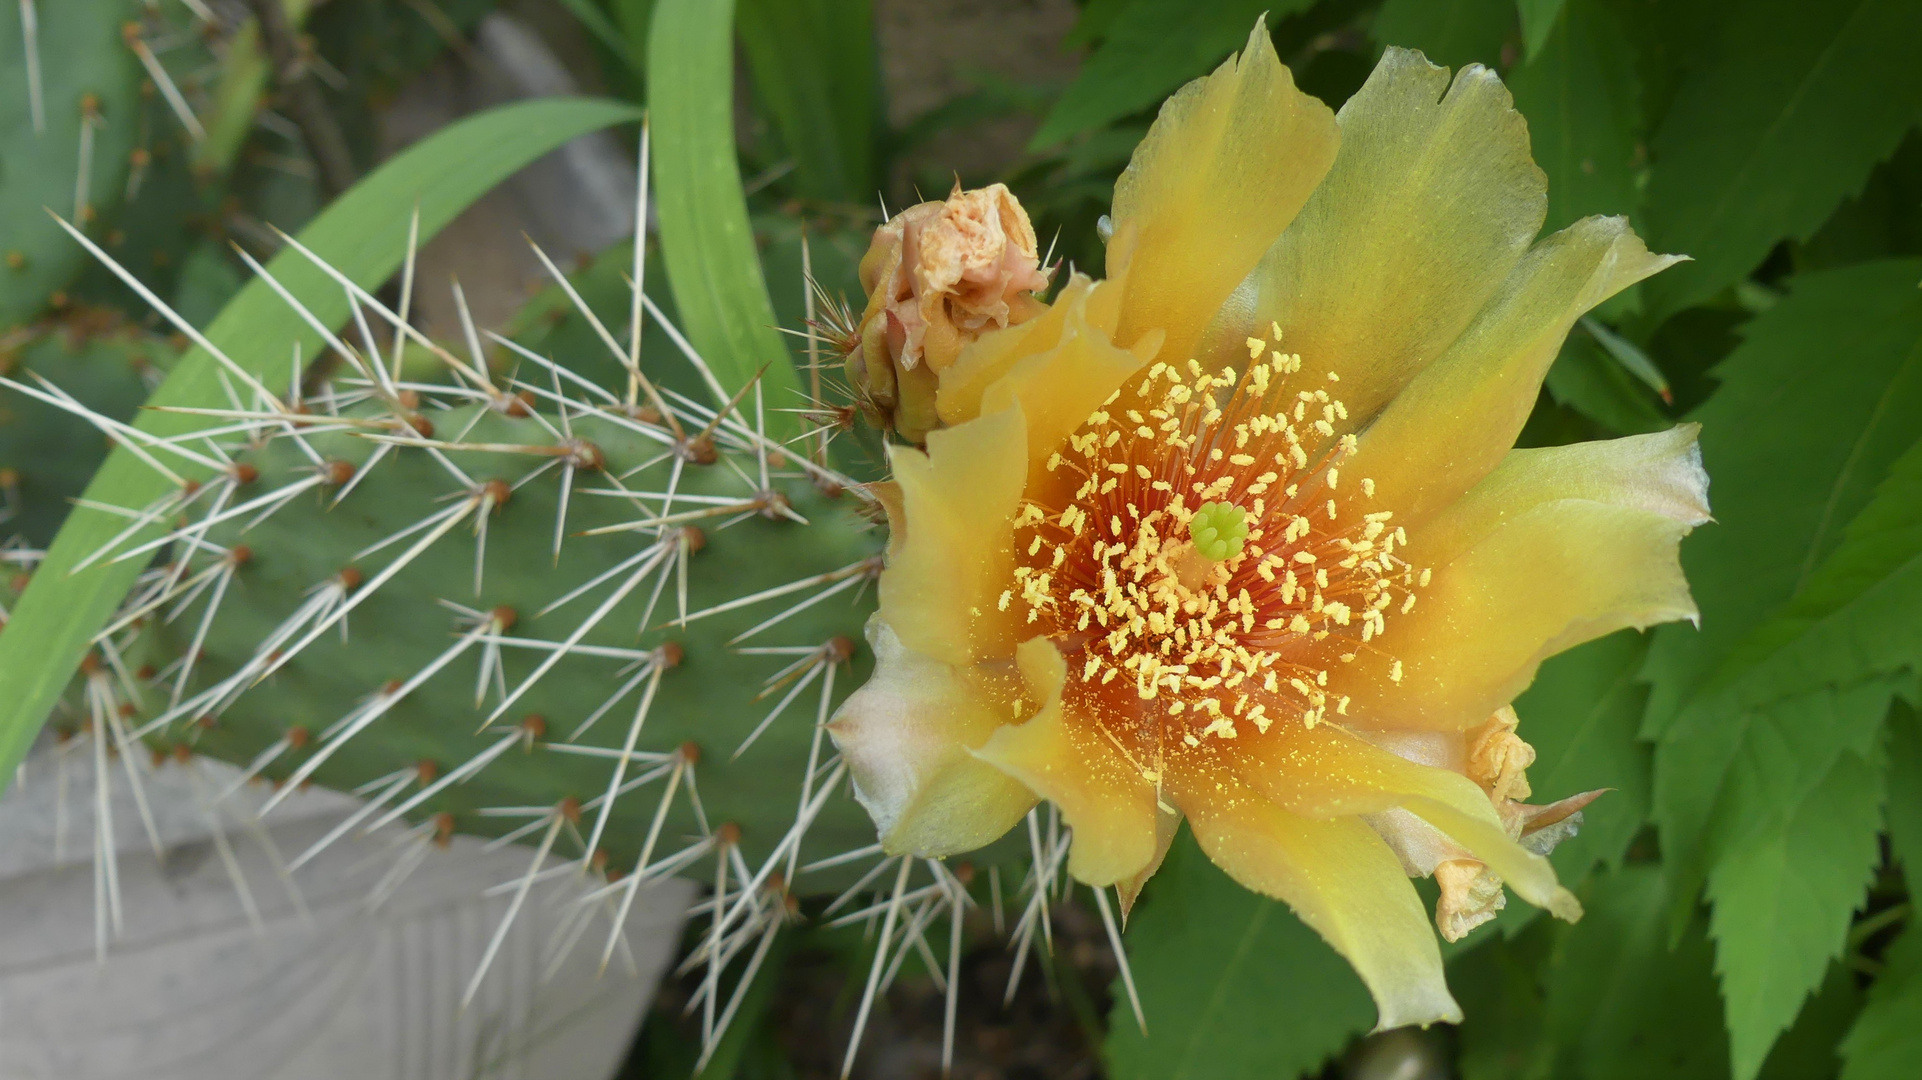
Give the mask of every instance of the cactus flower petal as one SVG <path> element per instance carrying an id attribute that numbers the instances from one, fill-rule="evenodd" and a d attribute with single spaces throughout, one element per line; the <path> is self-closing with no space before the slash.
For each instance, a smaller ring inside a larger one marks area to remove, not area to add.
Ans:
<path id="1" fill-rule="evenodd" d="M 1229 783 L 1184 793 L 1183 805 L 1200 846 L 1228 874 L 1249 889 L 1281 899 L 1355 966 L 1378 1006 L 1378 1029 L 1461 1020 L 1462 1013 L 1446 986 L 1439 949 L 1416 890 L 1386 842 L 1361 820 L 1349 817 L 1320 820 L 1294 815 L 1238 784 Z"/>
<path id="2" fill-rule="evenodd" d="M 966 852 L 992 841 L 1020 821 L 1038 797 L 1016 779 L 969 754 L 969 748 L 987 741 L 1000 727 L 1000 712 L 990 693 L 952 666 L 904 646 L 885 621 L 870 619 L 867 636 L 876 658 L 876 675 L 842 704 L 829 729 L 856 779 L 856 796 L 876 822 L 883 844 L 893 851 L 910 851 L 935 856 Z"/>
<path id="3" fill-rule="evenodd" d="M 1539 241 L 1546 187 L 1500 79 L 1476 66 L 1451 77 L 1416 54 L 1392 49 L 1338 116 L 1298 93 L 1259 27 L 1244 52 L 1170 99 L 1117 187 L 1105 282 L 1072 275 L 1050 306 L 964 343 L 935 368 L 926 448 L 894 450 L 895 482 L 881 490 L 893 532 L 874 629 L 877 671 L 830 725 L 889 852 L 941 855 L 988 841 L 1045 798 L 1073 828 L 1068 872 L 1132 904 L 1185 818 L 1207 855 L 1243 885 L 1285 901 L 1353 964 L 1376 999 L 1382 1027 L 1460 1019 L 1410 876 L 1434 876 L 1441 889 L 1434 925 L 1452 941 L 1494 916 L 1509 892 L 1566 920 L 1581 912 L 1545 857 L 1598 792 L 1529 805 L 1533 756 L 1511 704 L 1548 656 L 1606 632 L 1697 616 L 1677 555 L 1680 539 L 1710 518 L 1695 428 L 1551 449 L 1510 450 L 1563 339 L 1586 310 L 1676 260 L 1651 253 L 1620 218 L 1589 218 Z"/>

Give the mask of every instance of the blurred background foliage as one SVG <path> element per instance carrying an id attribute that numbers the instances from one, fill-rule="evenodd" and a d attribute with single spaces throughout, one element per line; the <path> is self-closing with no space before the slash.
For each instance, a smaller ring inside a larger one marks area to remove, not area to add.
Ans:
<path id="1" fill-rule="evenodd" d="M 1693 257 L 1582 321 L 1552 370 L 1523 442 L 1541 445 L 1643 432 L 1699 419 L 1717 519 L 1683 548 L 1703 623 L 1604 639 L 1552 660 L 1517 705 L 1539 754 L 1533 786 L 1546 799 L 1606 786 L 1582 836 L 1553 855 L 1589 916 L 1564 927 L 1519 904 L 1450 951 L 1450 978 L 1469 1018 L 1456 1030 L 1363 1039 L 1373 1011 L 1350 971 L 1281 907 L 1237 889 L 1184 841 L 1149 890 L 1126 935 L 1152 1036 L 1110 1008 L 1099 934 L 1062 933 L 1043 990 L 998 1012 L 993 932 L 979 926 L 976 1045 L 962 1047 L 960 1075 L 1265 1078 L 1291 1076 L 1909 1078 L 1922 1058 L 1922 943 L 1907 875 L 1922 868 L 1922 131 L 1922 3 L 1915 0 L 916 0 L 736 0 L 731 43 L 693 24 L 686 5 L 645 0 L 57 0 L 93 17 L 40 21 L 38 93 L 27 94 L 22 19 L 0 22 L 0 372 L 35 372 L 102 413 L 127 418 L 185 345 L 59 231 L 41 207 L 71 218 L 196 323 L 212 319 L 246 280 L 230 243 L 264 256 L 397 147 L 410 88 L 476 60 L 472 35 L 490 15 L 512 14 L 552 42 L 579 89 L 654 107 L 656 169 L 694 170 L 664 187 L 644 239 L 691 336 L 752 366 L 804 319 L 803 258 L 829 292 L 859 302 L 853 267 L 882 213 L 960 183 L 1008 182 L 1059 259 L 1096 272 L 1112 184 L 1167 93 L 1222 61 L 1261 13 L 1301 87 L 1339 107 L 1389 44 L 1495 69 L 1509 84 L 1550 182 L 1549 230 L 1591 213 L 1626 214 L 1654 249 Z M 786 946 L 705 1075 L 816 1076 L 869 955 L 859 939 L 808 931 Z M 106 448 L 88 427 L 0 389 L 0 530 L 44 545 Z M 506 320 L 511 337 L 564 355 L 592 332 L 550 288 Z M 619 307 L 632 249 L 572 252 L 587 303 Z M 692 1052 L 667 1005 L 645 1031 L 630 1071 L 657 1076 Z M 895 992 L 893 1031 L 917 1031 L 915 988 Z M 255 13 L 278 1 L 284 34 L 264 33 Z"/>

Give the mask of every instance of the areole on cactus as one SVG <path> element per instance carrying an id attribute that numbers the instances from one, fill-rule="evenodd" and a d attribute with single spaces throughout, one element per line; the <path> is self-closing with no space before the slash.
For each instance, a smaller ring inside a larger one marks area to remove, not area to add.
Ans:
<path id="1" fill-rule="evenodd" d="M 1676 545 L 1708 512 L 1694 429 L 1544 450 L 1510 450 L 1567 330 L 1589 308 L 1677 260 L 1650 254 L 1621 218 L 1587 218 L 1538 242 L 1546 185 L 1500 79 L 1477 66 L 1456 75 L 1393 48 L 1338 115 L 1296 89 L 1259 24 L 1243 53 L 1169 99 L 1117 186 L 1104 282 L 1073 274 L 1048 309 L 1008 328 L 982 326 L 949 362 L 923 364 L 935 418 L 923 449 L 896 448 L 883 496 L 893 533 L 870 630 L 878 669 L 830 725 L 888 852 L 951 856 L 995 839 L 1047 799 L 1074 829 L 1068 872 L 1129 902 L 1154 873 L 1184 817 L 1211 858 L 1247 887 L 1283 899 L 1353 964 L 1376 998 L 1381 1027 L 1460 1019 L 1410 875 L 1439 879 L 1438 927 L 1451 941 L 1494 915 L 1506 887 L 1567 920 L 1581 912 L 1544 857 L 1596 791 L 1533 807 L 1511 702 L 1546 656 L 1614 630 L 1695 616 Z M 954 280 L 932 265 L 916 281 Z"/>

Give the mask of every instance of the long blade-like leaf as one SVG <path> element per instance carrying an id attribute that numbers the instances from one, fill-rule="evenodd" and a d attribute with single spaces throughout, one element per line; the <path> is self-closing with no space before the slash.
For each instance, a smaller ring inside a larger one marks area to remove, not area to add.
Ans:
<path id="1" fill-rule="evenodd" d="M 733 0 L 660 0 L 654 12 L 648 43 L 648 99 L 653 142 L 653 181 L 663 258 L 684 331 L 728 394 L 736 392 L 765 367 L 762 379 L 771 436 L 784 439 L 800 430 L 794 414 L 780 411 L 800 404 L 800 383 L 779 332 L 749 222 L 736 152 L 733 121 Z"/>
<path id="2" fill-rule="evenodd" d="M 395 158 L 351 189 L 300 233 L 302 243 L 364 287 L 372 288 L 394 272 L 404 257 L 410 216 L 418 207 L 422 241 L 517 169 L 579 135 L 638 117 L 638 110 L 618 103 L 587 99 L 549 98 L 506 106 L 452 125 Z M 4 788 L 97 632 L 141 572 L 138 560 L 96 564 L 76 574 L 71 569 L 125 526 L 124 518 L 79 507 L 65 523 L 0 637 L 0 789 Z M 311 357 L 322 340 L 264 281 L 254 280 L 229 304 L 206 332 L 208 339 L 249 371 L 274 374 L 277 386 L 295 342 Z M 170 482 L 122 448 L 114 451 L 85 491 L 90 502 L 129 507 L 145 506 L 165 493 Z M 337 325 L 350 314 L 343 290 L 297 251 L 286 250 L 270 263 L 270 272 L 324 322 Z M 216 360 L 201 348 L 186 354 L 150 400 L 152 406 L 201 407 L 225 404 Z M 148 410 L 137 425 L 144 431 L 167 437 L 216 423 L 211 418 Z"/>

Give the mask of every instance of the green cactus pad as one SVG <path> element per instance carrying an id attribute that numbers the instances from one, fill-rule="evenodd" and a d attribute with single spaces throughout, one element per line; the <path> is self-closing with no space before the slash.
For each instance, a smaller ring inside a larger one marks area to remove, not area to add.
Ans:
<path id="1" fill-rule="evenodd" d="M 561 643 L 628 578 L 625 572 L 547 614 L 539 611 L 653 544 L 651 532 L 578 535 L 642 517 L 628 500 L 595 494 L 618 476 L 633 491 L 663 491 L 676 464 L 662 458 L 662 444 L 603 417 L 575 417 L 573 431 L 605 457 L 604 470 L 577 474 L 558 566 L 552 553 L 560 469 L 520 485 L 489 518 L 481 592 L 474 590 L 476 538 L 466 523 L 445 535 L 349 614 L 347 639 L 331 631 L 215 717 L 187 716 L 159 736 L 238 763 L 253 760 L 298 728 L 306 733 L 261 773 L 285 778 L 325 741 L 325 730 L 375 696 L 426 669 L 472 625 L 442 602 L 514 616 L 503 637 Z M 578 641 L 583 650 L 679 648 L 678 663 L 664 672 L 636 748 L 656 752 L 699 747 L 698 790 L 711 826 L 739 824 L 744 855 L 764 857 L 797 817 L 800 778 L 815 738 L 819 681 L 802 694 L 736 761 L 732 754 L 788 688 L 758 700 L 766 678 L 796 657 L 748 655 L 729 643 L 759 622 L 810 595 L 806 590 L 677 626 L 679 573 L 669 572 L 648 626 L 638 624 L 659 577 L 642 580 Z M 553 749 L 632 678 L 622 657 L 569 655 L 483 732 L 501 694 L 493 686 L 477 709 L 475 683 L 484 648 L 476 644 L 341 747 L 312 776 L 321 785 L 348 790 L 426 760 L 442 775 L 511 736 L 528 715 L 542 717 L 543 737 L 507 751 L 471 780 L 449 787 L 412 816 L 450 813 L 459 832 L 498 835 L 528 819 L 482 815 L 485 808 L 550 807 L 566 797 L 588 802 L 606 790 L 615 763 Z M 388 453 L 335 509 L 327 486 L 305 494 L 242 535 L 240 518 L 212 529 L 207 539 L 224 546 L 244 545 L 247 554 L 206 640 L 194 686 L 209 686 L 238 668 L 313 589 L 353 566 L 369 589 L 412 537 L 355 563 L 356 551 L 452 505 L 469 491 L 427 450 Z M 809 524 L 736 514 L 700 521 L 701 544 L 685 563 L 689 613 L 840 568 L 870 568 L 882 540 L 850 494 L 830 498 L 805 479 L 775 480 L 773 486 Z M 742 644 L 799 647 L 857 643 L 874 590 L 856 586 L 809 608 Z M 554 446 L 558 442 L 542 421 L 476 409 L 431 413 L 434 428 L 472 444 Z M 632 866 L 659 800 L 658 782 L 618 798 L 603 843 L 614 867 Z M 679 467 L 683 510 L 709 498 L 753 498 L 752 457 Z M 853 801 L 837 794 L 810 833 L 806 854 L 832 853 L 873 843 L 873 826 Z M 313 460 L 283 438 L 240 458 L 259 473 L 235 498 L 247 498 L 313 474 Z M 444 456 L 478 483 L 513 482 L 541 464 L 541 457 L 444 449 Z M 621 747 L 645 686 L 636 686 L 577 740 L 581 746 Z M 332 433 L 307 440 L 322 459 L 364 465 L 375 445 L 350 433 Z M 164 661 L 187 648 L 198 621 L 197 610 L 157 629 Z M 509 646 L 500 650 L 510 693 L 549 653 Z M 700 832 L 687 800 L 678 800 L 667 823 L 662 850 Z M 859 651 L 834 675 L 836 700 L 866 677 L 866 659 Z"/>
<path id="2" fill-rule="evenodd" d="M 0 374 L 37 388 L 39 375 L 90 409 L 117 420 L 130 420 L 161 373 L 172 364 L 173 350 L 164 342 L 101 311 L 69 309 L 60 320 L 12 332 L 13 343 L 0 339 Z M 104 457 L 109 443 L 95 427 L 71 412 L 0 385 L 0 539 L 18 536 L 36 547 L 48 542 Z"/>
<path id="3" fill-rule="evenodd" d="M 92 106 L 90 161 L 85 201 L 97 215 L 109 212 L 125 193 L 130 156 L 141 134 L 140 63 L 122 39 L 122 24 L 141 10 L 135 0 L 42 0 L 36 5 L 38 70 L 45 127 L 36 133 L 22 21 L 12 12 L 0 22 L 0 75 L 7 87 L 0 95 L 0 327 L 20 322 L 46 307 L 50 295 L 68 285 L 85 264 L 86 255 L 46 214 L 47 208 L 69 219 L 75 215 L 85 111 Z"/>

